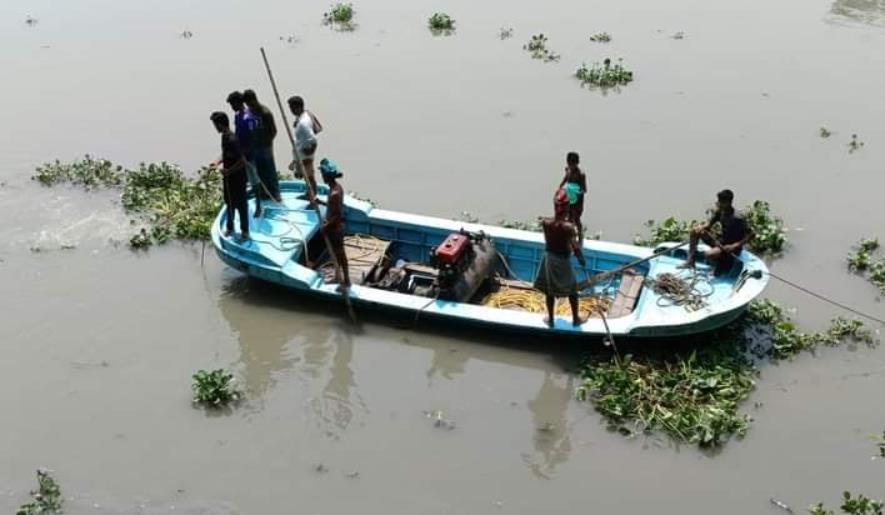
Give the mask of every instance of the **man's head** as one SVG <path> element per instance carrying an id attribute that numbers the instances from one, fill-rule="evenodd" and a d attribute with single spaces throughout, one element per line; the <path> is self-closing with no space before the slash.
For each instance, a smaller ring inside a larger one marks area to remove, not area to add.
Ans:
<path id="1" fill-rule="evenodd" d="M 577 167 L 580 161 L 580 160 L 579 156 L 577 152 L 568 152 L 566 162 L 567 160 L 567 165 L 571 167 Z"/>
<path id="2" fill-rule="evenodd" d="M 734 193 L 729 189 L 725 189 L 717 193 L 717 208 L 721 211 L 728 211 L 733 209 L 733 205 Z"/>
<path id="3" fill-rule="evenodd" d="M 568 195 L 564 189 L 558 189 L 554 196 L 554 211 L 556 219 L 563 219 L 567 216 L 569 203 L 568 199 Z"/>
<path id="4" fill-rule="evenodd" d="M 210 119 L 217 131 L 220 133 L 224 132 L 225 130 L 229 130 L 229 117 L 223 112 L 217 111 L 210 114 Z"/>
<path id="5" fill-rule="evenodd" d="M 295 116 L 299 116 L 303 113 L 304 109 L 304 101 L 302 97 L 298 96 L 293 96 L 288 99 L 288 103 L 290 110 Z"/>
<path id="6" fill-rule="evenodd" d="M 258 103 L 257 97 L 253 89 L 245 89 L 242 94 L 243 101 L 247 107 L 251 110 L 257 108 L 259 104 Z"/>
<path id="7" fill-rule="evenodd" d="M 336 179 L 343 176 L 334 162 L 324 157 L 320 162 L 319 167 L 324 183 L 329 184 L 329 185 L 334 183 Z"/>
<path id="8" fill-rule="evenodd" d="M 226 100 L 229 105 L 235 112 L 239 112 L 244 109 L 244 105 L 243 94 L 238 91 L 232 91 L 228 96 Z"/>

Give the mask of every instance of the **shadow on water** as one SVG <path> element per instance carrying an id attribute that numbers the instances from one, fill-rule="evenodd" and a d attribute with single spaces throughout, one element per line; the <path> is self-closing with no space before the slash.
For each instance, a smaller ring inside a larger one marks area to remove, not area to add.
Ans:
<path id="1" fill-rule="evenodd" d="M 833 21 L 840 22 L 846 21 L 878 26 L 885 26 L 885 0 L 836 0 L 832 5 L 830 11 L 830 17 Z"/>

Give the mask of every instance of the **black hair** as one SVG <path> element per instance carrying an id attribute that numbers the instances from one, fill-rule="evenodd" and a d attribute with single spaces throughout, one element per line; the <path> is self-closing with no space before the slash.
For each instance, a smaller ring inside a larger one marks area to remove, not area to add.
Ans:
<path id="1" fill-rule="evenodd" d="M 732 204 L 734 197 L 734 193 L 729 189 L 725 189 L 717 193 L 717 199 L 721 202 Z"/>
<path id="2" fill-rule="evenodd" d="M 253 89 L 247 89 L 243 91 L 242 96 L 244 102 L 248 102 L 253 101 L 257 102 L 257 97 Z"/>
<path id="3" fill-rule="evenodd" d="M 229 103 L 236 103 L 234 102 L 242 103 L 243 101 L 243 95 L 241 92 L 237 91 L 233 91 L 227 96 L 226 101 Z"/>
<path id="4" fill-rule="evenodd" d="M 288 104 L 293 107 L 301 108 L 302 110 L 304 107 L 304 102 L 303 97 L 295 95 L 297 96 L 293 96 L 288 99 Z"/>
<path id="5" fill-rule="evenodd" d="M 210 116 L 210 120 L 216 125 L 229 126 L 229 119 L 226 113 L 219 111 L 215 111 Z"/>
<path id="6" fill-rule="evenodd" d="M 578 153 L 573 151 L 567 153 L 567 163 L 576 165 L 579 164 L 580 159 Z"/>

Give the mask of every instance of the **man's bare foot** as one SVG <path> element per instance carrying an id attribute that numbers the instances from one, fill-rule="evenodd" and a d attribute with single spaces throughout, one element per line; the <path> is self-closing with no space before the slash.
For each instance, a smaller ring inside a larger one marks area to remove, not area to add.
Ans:
<path id="1" fill-rule="evenodd" d="M 545 316 L 543 319 L 544 323 L 549 327 L 552 328 L 554 325 L 554 321 L 549 316 Z"/>
<path id="2" fill-rule="evenodd" d="M 337 293 L 341 293 L 343 294 L 349 291 L 351 287 L 351 285 L 348 281 L 348 283 L 340 284 L 337 286 L 336 291 Z"/>
<path id="3" fill-rule="evenodd" d="M 232 232 L 230 229 L 224 229 L 222 232 L 223 236 L 226 238 L 230 237 L 230 236 Z"/>
<path id="4" fill-rule="evenodd" d="M 251 236 L 249 232 L 246 232 L 241 234 L 241 239 L 245 241 L 251 239 Z"/>
<path id="5" fill-rule="evenodd" d="M 589 318 L 586 316 L 580 316 L 576 318 L 573 318 L 573 326 L 579 326 L 586 322 Z"/>
<path id="6" fill-rule="evenodd" d="M 274 201 L 278 203 L 282 203 L 283 201 L 283 200 L 281 196 L 282 195 L 278 195 L 274 197 Z"/>
<path id="7" fill-rule="evenodd" d="M 676 267 L 679 269 L 694 269 L 695 267 L 695 262 L 693 261 L 687 261 L 683 264 Z"/>
<path id="8" fill-rule="evenodd" d="M 263 210 L 261 206 L 259 205 L 256 209 L 254 213 L 254 218 L 260 218 L 262 215 L 263 214 Z"/>

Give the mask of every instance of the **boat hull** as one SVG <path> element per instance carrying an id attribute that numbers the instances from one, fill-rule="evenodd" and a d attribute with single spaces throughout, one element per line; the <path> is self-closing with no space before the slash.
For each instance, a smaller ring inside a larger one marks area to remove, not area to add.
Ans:
<path id="1" fill-rule="evenodd" d="M 335 284 L 327 284 L 317 272 L 303 265 L 309 242 L 315 240 L 319 222 L 302 201 L 304 185 L 298 181 L 283 182 L 284 202 L 282 207 L 265 206 L 269 213 L 252 231 L 254 241 L 238 242 L 221 234 L 227 214 L 223 208 L 212 227 L 212 239 L 218 256 L 228 265 L 252 277 L 288 288 L 295 294 L 333 301 L 342 300 Z M 496 242 L 511 273 L 520 281 L 532 281 L 544 251 L 542 236 L 538 233 L 381 210 L 351 197 L 346 198 L 347 233 L 364 234 L 396 242 L 399 254 L 406 260 L 418 259 L 450 233 L 461 229 L 488 234 Z M 710 293 L 707 305 L 696 311 L 661 303 L 651 288 L 643 288 L 630 314 L 607 320 L 611 335 L 635 338 L 655 338 L 688 335 L 712 331 L 738 318 L 767 284 L 768 272 L 763 262 L 746 251 L 741 257 L 744 271 L 759 272 L 738 287 L 738 275 L 709 279 Z M 545 335 L 598 339 L 608 333 L 602 319 L 593 318 L 578 326 L 559 316 L 550 328 L 542 320 L 542 315 L 424 297 L 355 284 L 348 292 L 351 303 L 357 308 L 387 311 L 425 320 L 432 319 L 445 324 Z M 588 240 L 583 245 L 592 273 L 598 273 L 652 254 L 655 249 Z M 676 273 L 680 257 L 660 256 L 636 267 L 639 273 L 650 278 L 666 272 Z M 575 262 L 576 274 L 585 271 Z"/>

